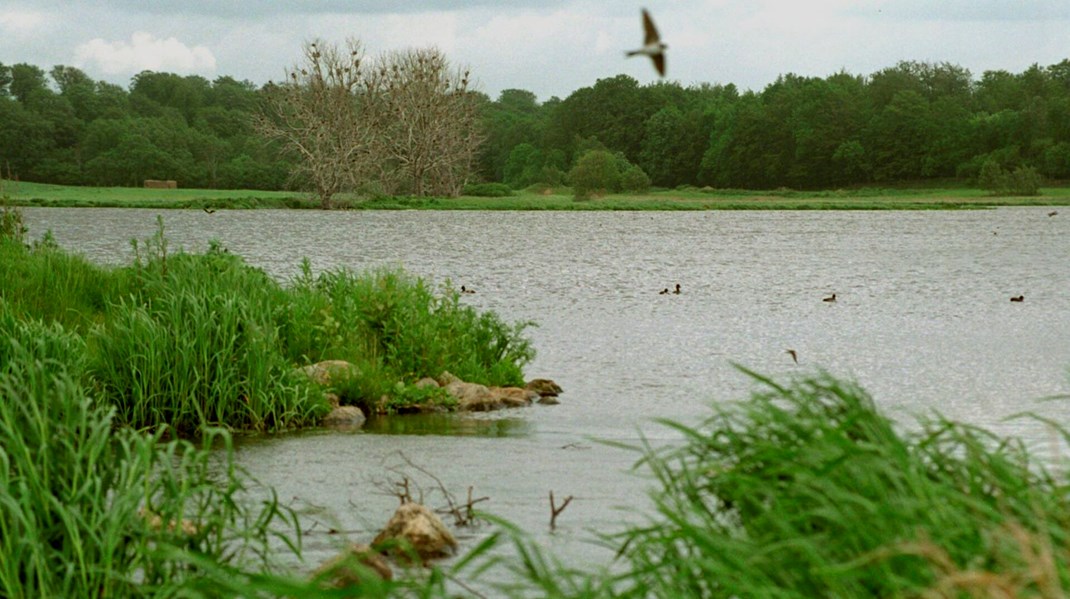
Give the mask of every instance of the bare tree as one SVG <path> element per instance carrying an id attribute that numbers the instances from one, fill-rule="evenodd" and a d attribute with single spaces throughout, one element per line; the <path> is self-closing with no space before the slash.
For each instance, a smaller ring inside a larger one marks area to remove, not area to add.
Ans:
<path id="1" fill-rule="evenodd" d="M 267 138 L 280 142 L 283 150 L 295 157 L 297 166 L 291 176 L 313 188 L 325 209 L 335 194 L 358 188 L 368 180 L 377 180 L 385 193 L 459 196 L 473 168 L 482 134 L 479 128 L 478 95 L 469 89 L 470 78 L 468 70 L 452 69 L 444 55 L 437 49 L 407 50 L 386 54 L 375 66 L 366 64 L 359 42 L 350 39 L 345 51 L 319 40 L 305 45 L 303 63 L 287 71 L 287 82 L 270 88 L 265 109 L 257 118 L 257 130 Z"/>
<path id="2" fill-rule="evenodd" d="M 374 129 L 360 115 L 359 91 L 362 85 L 363 51 L 358 40 L 349 40 L 345 49 L 318 40 L 305 44 L 303 62 L 287 70 L 285 82 L 267 87 L 267 100 L 263 111 L 257 115 L 255 123 L 257 131 L 266 138 L 279 142 L 283 151 L 297 158 L 291 179 L 312 186 L 323 208 L 329 208 L 333 195 L 352 189 L 368 170 Z"/>
<path id="3" fill-rule="evenodd" d="M 457 196 L 461 193 L 473 166 L 478 148 L 483 139 L 479 126 L 477 95 L 469 90 L 470 74 L 468 70 L 452 69 L 446 57 L 436 48 L 396 52 L 386 55 L 377 67 L 370 71 L 365 89 L 378 123 L 377 148 L 380 152 L 379 177 L 384 188 L 394 193 L 402 191 L 418 196 L 431 195 Z"/>

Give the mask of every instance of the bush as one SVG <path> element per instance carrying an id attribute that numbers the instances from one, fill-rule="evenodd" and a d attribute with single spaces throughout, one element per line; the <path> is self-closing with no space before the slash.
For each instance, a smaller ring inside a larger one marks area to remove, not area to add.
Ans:
<path id="1" fill-rule="evenodd" d="M 642 193 L 649 190 L 651 183 L 649 176 L 639 167 L 635 165 L 630 165 L 621 175 L 621 190 L 634 193 Z"/>
<path id="2" fill-rule="evenodd" d="M 995 160 L 989 159 L 982 166 L 978 175 L 978 184 L 980 188 L 987 191 L 992 195 L 1039 196 L 1042 179 L 1038 171 L 1034 167 L 1019 166 L 1012 172 L 1004 171 Z"/>
<path id="3" fill-rule="evenodd" d="M 591 150 L 583 155 L 569 173 L 569 183 L 573 188 L 576 200 L 589 198 L 593 195 L 602 195 L 606 193 L 618 191 L 620 187 L 620 174 L 615 156 L 610 152 L 603 150 Z"/>

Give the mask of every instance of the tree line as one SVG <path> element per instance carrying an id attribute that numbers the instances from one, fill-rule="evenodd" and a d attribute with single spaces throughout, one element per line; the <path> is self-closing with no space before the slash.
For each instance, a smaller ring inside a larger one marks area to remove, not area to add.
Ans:
<path id="1" fill-rule="evenodd" d="M 839 72 L 823 78 L 785 74 L 759 91 L 741 91 L 734 85 L 659 83 L 642 85 L 627 75 L 603 78 L 564 97 L 540 102 L 531 91 L 509 88 L 493 99 L 468 87 L 468 74 L 452 68 L 438 51 L 399 52 L 379 62 L 345 63 L 346 56 L 363 59 L 356 47 L 331 68 L 306 51 L 306 63 L 287 71 L 287 81 L 260 86 L 224 75 L 215 79 L 148 71 L 134 75 L 128 88 L 92 79 L 76 67 L 56 66 L 47 72 L 30 64 L 0 65 L 0 164 L 5 176 L 59 184 L 137 186 L 145 179 L 176 179 L 182 187 L 280 189 L 288 186 L 316 190 L 317 182 L 298 151 L 267 124 L 300 126 L 298 91 L 306 100 L 315 83 L 314 69 L 349 67 L 363 98 L 374 92 L 393 103 L 377 103 L 378 111 L 337 115 L 355 124 L 380 123 L 352 133 L 376 140 L 351 150 L 368 158 L 349 171 L 346 189 L 372 186 L 377 193 L 453 195 L 472 182 L 495 182 L 518 188 L 566 184 L 584 156 L 597 151 L 602 158 L 582 167 L 615 168 L 623 185 L 674 187 L 685 185 L 756 189 L 790 188 L 807 189 L 953 179 L 976 181 L 984 170 L 1029 168 L 1050 179 L 1070 179 L 1070 59 L 1045 67 L 1034 65 L 1021 72 L 987 71 L 975 78 L 967 69 L 948 63 L 903 62 L 865 76 Z M 459 105 L 472 112 L 452 129 L 434 126 L 458 115 Z M 427 134 L 418 148 L 411 136 L 418 121 Z"/>

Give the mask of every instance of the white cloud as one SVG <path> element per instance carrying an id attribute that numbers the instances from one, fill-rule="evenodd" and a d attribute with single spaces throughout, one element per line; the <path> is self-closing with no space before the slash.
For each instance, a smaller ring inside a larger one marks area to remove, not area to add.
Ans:
<path id="1" fill-rule="evenodd" d="M 33 11 L 13 10 L 0 13 L 0 28 L 6 33 L 18 34 L 31 32 L 46 21 L 46 15 L 41 12 Z"/>
<path id="2" fill-rule="evenodd" d="M 81 67 L 92 65 L 109 75 L 134 74 L 144 70 L 171 72 L 182 74 L 214 74 L 216 69 L 216 58 L 206 46 L 196 46 L 190 47 L 173 37 L 162 39 L 145 32 L 135 32 L 129 42 L 123 41 L 109 42 L 101 38 L 96 38 L 75 48 L 75 65 Z"/>

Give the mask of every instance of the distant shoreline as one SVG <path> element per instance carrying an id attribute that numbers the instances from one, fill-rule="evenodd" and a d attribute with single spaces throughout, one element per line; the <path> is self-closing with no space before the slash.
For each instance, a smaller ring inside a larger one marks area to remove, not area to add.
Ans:
<path id="1" fill-rule="evenodd" d="M 1043 187 L 1039 196 L 992 196 L 981 190 L 964 186 L 920 187 L 914 188 L 887 188 L 871 187 L 845 190 L 803 191 L 784 189 L 762 191 L 695 188 L 660 190 L 635 194 L 611 194 L 588 200 L 576 201 L 567 187 L 543 192 L 520 190 L 507 197 L 464 196 L 453 198 L 390 197 L 366 199 L 344 194 L 334 200 L 335 208 L 342 210 L 545 210 L 564 211 L 573 210 L 664 211 L 687 210 L 927 210 L 980 209 L 1004 206 L 1070 206 L 1070 187 Z M 155 189 L 124 187 L 84 187 L 5 181 L 0 192 L 0 203 L 20 207 L 206 209 L 319 209 L 319 202 L 307 194 L 285 191 L 183 189 Z"/>

